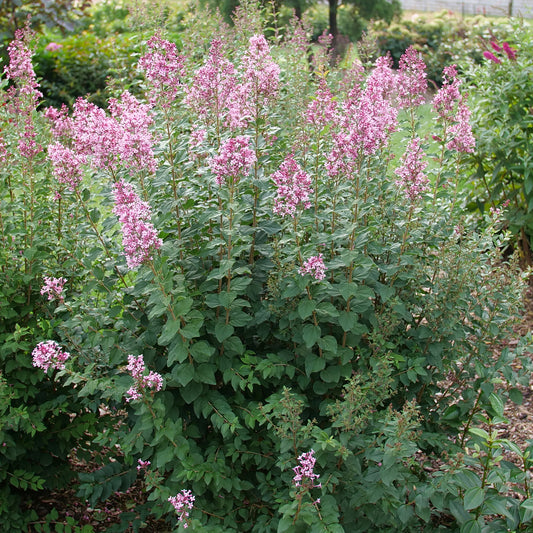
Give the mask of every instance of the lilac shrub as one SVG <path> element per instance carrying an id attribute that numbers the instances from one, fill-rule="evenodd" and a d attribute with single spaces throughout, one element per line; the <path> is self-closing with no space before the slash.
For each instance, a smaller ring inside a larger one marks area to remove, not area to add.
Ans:
<path id="1" fill-rule="evenodd" d="M 387 57 L 379 58 L 369 71 L 358 63 L 345 68 L 328 67 L 326 48 L 315 58 L 312 72 L 303 48 L 290 48 L 291 38 L 271 44 L 256 27 L 258 21 L 245 1 L 232 36 L 228 28 L 193 53 L 183 54 L 160 33 L 148 39 L 138 70 L 145 75 L 145 98 L 124 92 L 104 110 L 80 98 L 71 112 L 45 111 L 51 131 L 47 154 L 52 176 L 48 196 L 58 193 L 57 249 L 64 255 L 70 290 L 57 294 L 51 280 L 42 296 L 54 295 L 52 331 L 73 356 L 69 358 L 35 348 L 42 368 L 60 367 L 50 379 L 76 391 L 89 409 L 115 412 L 114 427 L 91 435 L 93 445 L 115 453 L 95 471 L 83 474 L 78 494 L 93 506 L 119 489 L 127 490 L 139 474 L 148 499 L 123 518 L 122 529 L 149 515 L 178 527 L 211 531 L 351 531 L 420 529 L 440 523 L 467 527 L 497 513 L 480 497 L 467 499 L 454 465 L 461 464 L 480 484 L 477 467 L 464 459 L 475 425 L 494 421 L 494 406 L 516 396 L 511 386 L 523 378 L 511 363 L 522 348 L 493 357 L 492 345 L 510 333 L 523 286 L 513 264 L 498 269 L 505 235 L 492 230 L 479 234 L 461 209 L 459 158 L 474 148 L 466 97 L 455 67 L 445 69 L 445 83 L 426 110 L 434 110 L 436 119 L 430 137 L 419 133 L 418 114 L 427 96 L 425 67 L 414 49 L 407 50 L 396 73 Z M 393 135 L 401 140 L 404 154 L 395 161 Z M 287 59 L 299 56 L 302 71 L 295 74 Z M 513 500 L 512 511 L 520 522 L 519 500 Z M 501 494 L 495 485 L 485 501 Z M 47 268 L 47 277 L 62 274 Z"/>

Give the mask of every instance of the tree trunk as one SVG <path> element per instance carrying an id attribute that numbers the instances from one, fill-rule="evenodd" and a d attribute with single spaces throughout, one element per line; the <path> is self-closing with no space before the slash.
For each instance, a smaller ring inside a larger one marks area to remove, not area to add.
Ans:
<path id="1" fill-rule="evenodd" d="M 333 37 L 334 43 L 338 34 L 337 19 L 337 6 L 338 0 L 329 0 L 329 25 L 330 33 Z"/>

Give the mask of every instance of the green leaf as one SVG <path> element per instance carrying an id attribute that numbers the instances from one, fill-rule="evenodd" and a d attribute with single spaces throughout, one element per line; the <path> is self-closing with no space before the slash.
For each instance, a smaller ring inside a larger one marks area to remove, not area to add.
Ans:
<path id="1" fill-rule="evenodd" d="M 324 369 L 326 364 L 325 359 L 313 354 L 305 355 L 305 367 L 306 375 L 309 376 L 314 372 L 318 372 Z"/>
<path id="2" fill-rule="evenodd" d="M 195 377 L 203 383 L 211 385 L 216 385 L 216 380 L 215 373 L 217 369 L 215 365 L 206 363 L 202 363 L 196 368 Z"/>
<path id="3" fill-rule="evenodd" d="M 183 341 L 179 336 L 170 347 L 168 350 L 167 359 L 167 365 L 172 365 L 175 361 L 181 363 L 187 359 L 189 353 L 188 348 L 188 344 Z"/>
<path id="4" fill-rule="evenodd" d="M 528 510 L 533 511 L 533 498 L 529 498 L 520 503 L 520 507 Z"/>
<path id="5" fill-rule="evenodd" d="M 215 335 L 218 341 L 222 342 L 228 338 L 232 335 L 234 331 L 234 327 L 230 324 L 226 324 L 222 322 L 218 322 L 215 327 Z"/>
<path id="6" fill-rule="evenodd" d="M 351 330 L 356 325 L 357 321 L 357 314 L 353 312 L 341 311 L 338 318 L 339 324 L 342 327 L 343 331 L 347 332 Z"/>
<path id="7" fill-rule="evenodd" d="M 513 403 L 517 405 L 521 405 L 523 402 L 523 395 L 520 389 L 515 388 L 511 388 L 509 391 L 509 397 Z"/>
<path id="8" fill-rule="evenodd" d="M 478 520 L 473 519 L 466 522 L 462 525 L 460 529 L 460 533 L 480 533 L 482 532 L 482 528 Z"/>
<path id="9" fill-rule="evenodd" d="M 318 340 L 321 336 L 321 330 L 320 326 L 310 325 L 312 324 L 308 324 L 304 326 L 302 335 L 305 343 L 308 348 L 310 348 L 315 345 Z"/>
<path id="10" fill-rule="evenodd" d="M 195 376 L 195 369 L 193 364 L 188 363 L 177 366 L 173 369 L 173 374 L 176 378 L 179 383 L 184 387 L 188 385 Z"/>
<path id="11" fill-rule="evenodd" d="M 208 362 L 215 350 L 213 346 L 209 344 L 205 341 L 198 341 L 190 346 L 189 350 L 191 355 L 195 361 L 200 362 Z"/>
<path id="12" fill-rule="evenodd" d="M 177 318 L 176 320 L 169 318 L 163 327 L 162 332 L 158 339 L 158 344 L 161 346 L 165 346 L 171 343 L 177 334 L 180 328 L 180 322 Z"/>
<path id="13" fill-rule="evenodd" d="M 489 440 L 490 437 L 487 431 L 481 428 L 470 428 L 469 431 L 472 434 L 480 437 L 484 439 L 485 440 Z"/>
<path id="14" fill-rule="evenodd" d="M 493 393 L 491 393 L 489 397 L 489 400 L 493 410 L 498 416 L 503 417 L 504 415 L 504 403 L 501 397 Z"/>
<path id="15" fill-rule="evenodd" d="M 196 400 L 199 397 L 203 390 L 203 385 L 192 380 L 187 386 L 180 389 L 180 393 L 186 403 L 190 404 Z"/>
<path id="16" fill-rule="evenodd" d="M 306 299 L 308 300 L 303 300 L 299 303 L 298 308 L 298 313 L 301 319 L 305 319 L 311 315 L 315 309 L 317 303 L 313 300 Z"/>
<path id="17" fill-rule="evenodd" d="M 475 487 L 466 490 L 464 494 L 464 507 L 466 511 L 474 509 L 478 507 L 483 503 L 485 495 L 485 491 L 480 487 Z"/>

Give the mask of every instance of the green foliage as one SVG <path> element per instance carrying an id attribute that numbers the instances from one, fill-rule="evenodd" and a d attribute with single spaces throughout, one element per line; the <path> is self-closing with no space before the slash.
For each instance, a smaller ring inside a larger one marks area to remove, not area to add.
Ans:
<path id="1" fill-rule="evenodd" d="M 491 19 L 480 16 L 469 18 L 460 17 L 446 10 L 436 14 L 415 14 L 387 25 L 380 21 L 373 22 L 368 31 L 371 38 L 376 40 L 380 54 L 390 53 L 396 66 L 405 49 L 412 45 L 422 53 L 428 69 L 428 78 L 438 85 L 442 82 L 441 74 L 444 67 L 450 64 L 456 64 L 461 68 L 471 63 L 479 63 L 482 59 L 481 41 L 495 38 L 504 40 L 513 32 L 504 24 L 495 22 Z"/>
<path id="2" fill-rule="evenodd" d="M 530 241 L 533 236 L 533 184 L 531 140 L 533 129 L 533 70 L 532 66 L 533 52 L 531 27 L 516 25 L 510 45 L 517 52 L 516 60 L 510 60 L 504 52 L 497 53 L 486 42 L 486 50 L 493 52 L 502 63 L 498 64 L 487 59 L 469 72 L 476 90 L 476 96 L 473 114 L 473 126 L 477 139 L 477 149 L 469 161 L 472 182 L 475 186 L 473 197 L 476 206 L 484 213 L 491 208 L 502 208 L 509 228 L 517 238 L 517 245 L 521 249 L 524 262 L 528 265 L 532 264 Z M 503 42 L 496 39 L 497 45 Z"/>
<path id="3" fill-rule="evenodd" d="M 90 101 L 104 107 L 111 94 L 108 87 L 108 82 L 113 80 L 135 92 L 136 79 L 134 66 L 139 55 L 139 47 L 134 36 L 110 35 L 101 38 L 93 33 L 83 31 L 82 33 L 64 38 L 55 38 L 49 34 L 48 39 L 42 39 L 35 55 L 35 71 L 40 80 L 41 90 L 44 96 L 43 105 L 59 107 L 63 104 L 71 106 L 77 98 L 89 96 Z M 60 45 L 59 49 L 46 49 L 50 42 Z"/>
<path id="4" fill-rule="evenodd" d="M 188 44 L 197 41 L 173 104 L 157 101 L 152 109 L 156 171 L 86 167 L 82 184 L 73 191 L 53 180 L 50 164 L 41 151 L 29 158 L 20 156 L 17 143 L 31 123 L 42 146 L 52 143 L 48 123 L 34 109 L 23 117 L 9 111 L 1 129 L 10 160 L 2 167 L 0 305 L 0 443 L 0 518 L 14 529 L 38 522 L 40 531 L 77 530 L 75 523 L 60 524 L 54 512 L 41 524 L 32 513 L 8 514 L 27 492 L 63 486 L 72 478 L 66 459 L 73 448 L 97 468 L 79 475 L 79 495 L 93 505 L 131 487 L 140 476 L 148 499 L 124 515 L 116 531 L 138 531 L 148 516 L 165 519 L 171 529 L 180 525 L 169 498 L 190 489 L 196 498 L 187 523 L 192 531 L 219 532 L 459 531 L 525 531 L 531 527 L 530 446 L 523 449 L 498 434 L 507 401 L 521 401 L 517 385 L 529 384 L 531 338 L 520 339 L 512 349 L 494 350 L 514 330 L 524 284 L 515 259 L 501 256 L 508 237 L 495 220 L 483 229 L 462 211 L 464 190 L 461 156 L 426 138 L 422 147 L 435 164 L 427 170 L 433 187 L 415 201 L 398 184 L 388 136 L 376 152 L 346 153 L 337 175 L 330 169 L 342 130 L 341 122 L 318 124 L 306 118 L 311 104 L 322 104 L 326 85 L 339 105 L 364 88 L 366 75 L 329 68 L 326 55 L 315 57 L 314 75 L 309 67 L 306 47 L 295 47 L 290 35 L 270 48 L 282 70 L 279 95 L 253 101 L 248 123 L 232 129 L 214 109 L 204 115 L 185 101 L 185 86 L 193 87 L 215 22 L 205 20 L 199 29 L 191 26 Z M 151 220 L 164 244 L 137 268 L 128 268 L 111 190 L 120 178 L 130 182 L 151 211 Z M 312 180 L 311 206 L 284 218 L 273 210 L 277 190 L 271 177 L 290 153 Z M 233 174 L 218 184 L 210 161 L 236 133 L 248 136 L 256 161 L 247 173 Z M 225 56 L 242 76 L 244 48 L 262 20 L 252 11 L 226 31 Z M 71 354 L 66 369 L 44 372 L 31 365 L 31 352 L 37 341 L 56 338 Z M 125 400 L 134 382 L 127 356 L 142 354 L 147 368 L 163 376 L 163 389 L 143 388 L 138 399 Z M 44 275 L 67 277 L 64 301 L 48 301 L 39 292 Z M 295 467 L 313 449 L 318 480 L 295 483 Z M 405 146 L 419 130 L 414 113 L 401 112 L 399 133 Z M 326 269 L 324 280 L 300 272 L 306 259 L 323 254 Z M 205 130 L 205 140 L 191 144 L 191 133 Z M 145 97 L 153 97 L 157 89 L 145 81 Z M 435 134 L 445 138 L 442 122 L 435 124 Z M 110 153 L 122 163 L 117 142 Z M 508 451 L 519 461 L 506 461 Z"/>

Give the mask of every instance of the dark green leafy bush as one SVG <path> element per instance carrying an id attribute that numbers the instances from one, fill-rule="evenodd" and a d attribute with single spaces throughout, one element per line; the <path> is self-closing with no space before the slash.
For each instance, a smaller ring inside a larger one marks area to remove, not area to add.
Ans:
<path id="1" fill-rule="evenodd" d="M 259 35 L 261 20 L 255 12 L 241 12 L 233 30 L 221 26 L 208 52 L 204 49 L 206 23 L 187 37 L 199 47 L 182 59 L 170 42 L 155 37 L 147 43 L 140 65 L 146 75 L 145 104 L 126 92 L 109 104 L 109 113 L 80 100 L 69 118 L 49 112 L 50 127 L 28 102 L 34 122 L 11 112 L 2 137 L 11 165 L 3 164 L 2 228 L 6 303 L 13 278 L 24 280 L 27 321 L 6 322 L 4 338 L 25 341 L 2 365 L 16 357 L 39 393 L 65 394 L 63 410 L 84 422 L 83 439 L 71 445 L 110 451 L 96 468 L 80 476 L 79 494 L 93 506 L 118 491 L 125 492 L 141 475 L 147 495 L 113 531 L 137 530 L 148 515 L 199 531 L 310 532 L 423 531 L 527 531 L 532 525 L 529 451 L 500 436 L 506 402 L 521 400 L 517 384 L 529 383 L 529 338 L 521 339 L 512 348 L 496 349 L 516 324 L 524 283 L 515 256 L 506 260 L 501 253 L 509 238 L 495 212 L 482 229 L 463 212 L 463 152 L 471 149 L 464 98 L 451 90 L 450 115 L 441 107 L 430 138 L 418 139 L 417 105 L 426 94 L 423 85 L 396 116 L 399 89 L 397 74 L 381 59 L 372 71 L 331 69 L 326 54 L 315 54 L 312 73 L 301 28 L 272 47 Z M 43 372 L 31 366 L 32 343 L 53 338 L 72 354 L 65 367 Z M 33 123 L 38 125 L 40 143 L 49 145 L 48 159 L 39 151 L 30 159 L 19 155 Z M 40 293 L 44 275 L 66 278 L 65 291 L 48 303 Z M 407 152 L 395 162 L 389 140 L 397 120 Z M 7 470 L 16 445 L 0 449 Z M 2 367 L 6 392 L 15 378 Z M 457 81 L 452 69 L 448 69 L 448 89 Z M 1 405 L 13 405 L 14 399 L 4 392 Z M 17 482 L 39 482 L 17 473 Z M 7 483 L 6 499 L 17 496 Z M 101 408 L 112 420 L 96 417 Z M 26 337 L 18 330 L 32 326 Z"/>

